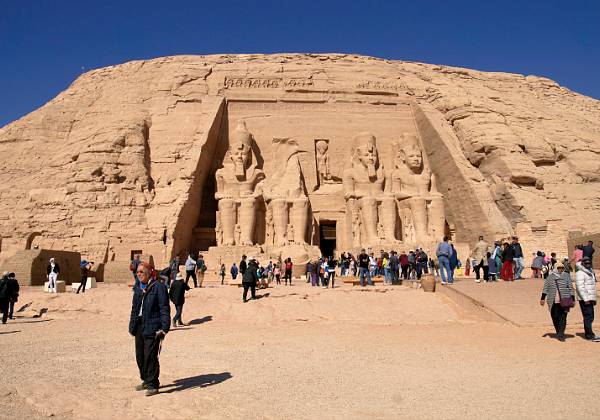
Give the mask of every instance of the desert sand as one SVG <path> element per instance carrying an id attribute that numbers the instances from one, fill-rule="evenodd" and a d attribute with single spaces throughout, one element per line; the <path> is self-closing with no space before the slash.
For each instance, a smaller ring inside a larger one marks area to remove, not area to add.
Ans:
<path id="1" fill-rule="evenodd" d="M 517 312 L 532 313 L 537 322 L 517 324 L 489 318 L 476 306 L 444 293 L 428 293 L 404 286 L 359 288 L 346 285 L 333 289 L 312 288 L 300 280 L 292 286 L 279 286 L 259 291 L 260 299 L 243 304 L 240 289 L 213 284 L 189 291 L 183 317 L 190 325 L 172 330 L 165 339 L 161 355 L 161 393 L 151 398 L 133 389 L 139 382 L 134 356 L 134 341 L 127 331 L 131 292 L 125 285 L 104 284 L 81 295 L 70 293 L 54 295 L 44 294 L 39 287 L 23 287 L 19 304 L 32 303 L 31 307 L 49 309 L 41 318 L 19 317 L 0 328 L 0 418 L 282 418 L 548 418 L 595 418 L 599 409 L 595 397 L 600 389 L 600 344 L 587 342 L 577 335 L 582 329 L 580 312 L 571 313 L 565 344 L 543 335 L 552 331 L 548 309 L 537 306 L 537 285 L 511 287 L 501 284 L 478 286 L 497 289 L 487 295 L 520 302 Z M 474 287 L 467 279 L 457 286 L 463 293 Z"/>

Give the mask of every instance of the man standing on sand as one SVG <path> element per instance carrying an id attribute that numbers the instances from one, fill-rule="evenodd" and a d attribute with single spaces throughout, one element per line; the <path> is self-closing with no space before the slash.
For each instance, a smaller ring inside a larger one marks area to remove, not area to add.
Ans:
<path id="1" fill-rule="evenodd" d="M 436 256 L 437 256 L 440 268 L 441 282 L 442 285 L 449 284 L 449 285 L 453 284 L 453 273 L 450 267 L 450 257 L 452 256 L 453 250 L 451 246 L 448 242 L 448 237 L 444 236 L 442 242 L 438 244 L 436 251 Z"/>
<path id="2" fill-rule="evenodd" d="M 583 257 L 580 263 L 575 264 L 577 268 L 576 277 L 576 289 L 580 307 L 582 314 L 584 323 L 585 339 L 596 342 L 600 342 L 600 337 L 597 337 L 593 331 L 592 326 L 594 319 L 594 307 L 596 304 L 597 297 L 596 288 L 596 277 L 592 267 L 592 263 L 590 257 Z"/>
<path id="3" fill-rule="evenodd" d="M 514 256 L 513 257 L 514 267 L 515 265 L 514 276 L 515 280 L 518 279 L 522 279 L 521 275 L 525 265 L 523 252 L 520 244 L 518 241 L 518 237 L 514 236 L 512 238 L 512 244 Z"/>
<path id="4" fill-rule="evenodd" d="M 245 273 L 247 268 L 247 260 L 246 262 L 247 257 L 246 255 L 242 255 L 242 258 L 239 264 L 239 271 L 242 276 L 242 278 Z"/>
<path id="5" fill-rule="evenodd" d="M 178 272 L 169 291 L 169 297 L 171 301 L 174 305 L 176 310 L 176 314 L 173 318 L 172 323 L 173 327 L 180 326 L 186 326 L 182 321 L 182 314 L 183 306 L 185 302 L 185 292 L 191 288 L 184 282 L 183 276 Z"/>
<path id="6" fill-rule="evenodd" d="M 367 278 L 368 285 L 373 285 L 373 284 L 369 270 L 369 264 L 370 260 L 368 255 L 366 253 L 365 249 L 361 249 L 361 253 L 358 257 L 359 274 L 359 278 L 361 287 L 365 286 L 364 281 L 365 275 Z"/>
<path id="7" fill-rule="evenodd" d="M 196 262 L 196 272 L 197 274 L 199 287 L 202 287 L 205 272 L 207 269 L 207 267 L 203 258 L 203 254 L 200 254 Z"/>
<path id="8" fill-rule="evenodd" d="M 91 265 L 93 265 L 93 262 L 87 262 L 86 260 L 82 260 L 80 263 L 81 277 L 81 281 L 76 293 L 77 295 L 80 291 L 81 289 L 82 293 L 84 293 L 86 288 L 87 280 L 89 273 L 90 268 L 91 270 Z"/>
<path id="9" fill-rule="evenodd" d="M 247 268 L 242 278 L 243 292 L 243 302 L 246 303 L 248 291 L 250 288 L 252 301 L 256 298 L 255 294 L 256 290 L 256 286 L 258 281 L 258 273 L 257 275 L 258 263 L 254 258 L 250 258 Z"/>
<path id="10" fill-rule="evenodd" d="M 138 391 L 146 390 L 146 396 L 157 395 L 159 387 L 159 375 L 160 371 L 159 356 L 162 342 L 170 327 L 170 310 L 169 299 L 166 286 L 158 280 L 155 270 L 149 263 L 141 261 L 136 272 L 140 285 L 134 286 L 133 293 L 132 307 L 129 325 L 129 333 L 135 337 L 136 359 L 142 383 L 134 387 Z"/>
<path id="11" fill-rule="evenodd" d="M 191 253 L 188 253 L 188 257 L 185 262 L 186 278 L 185 280 L 186 284 L 189 284 L 189 280 L 190 276 L 192 278 L 194 283 L 194 287 L 197 288 L 198 286 L 196 274 L 196 260 L 194 260 Z"/>
<path id="12" fill-rule="evenodd" d="M 481 281 L 481 277 L 480 270 L 483 270 L 483 277 L 486 282 L 488 279 L 488 275 L 485 268 L 488 264 L 484 264 L 486 257 L 488 249 L 488 243 L 485 241 L 483 236 L 479 236 L 479 241 L 475 245 L 471 257 L 475 262 L 474 266 L 475 276 L 475 282 L 479 283 Z"/>
<path id="13" fill-rule="evenodd" d="M 60 272 L 60 266 L 56 263 L 54 258 L 50 258 L 47 268 L 48 288 L 48 292 L 53 293 L 57 293 L 57 282 L 58 276 Z"/>

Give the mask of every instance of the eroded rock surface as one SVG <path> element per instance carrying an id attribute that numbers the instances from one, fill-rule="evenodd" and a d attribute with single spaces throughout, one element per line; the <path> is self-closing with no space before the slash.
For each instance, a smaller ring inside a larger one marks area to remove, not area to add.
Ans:
<path id="1" fill-rule="evenodd" d="M 444 198 L 445 223 L 458 242 L 472 243 L 480 233 L 498 237 L 516 233 L 526 237 L 532 248 L 550 246 L 562 251 L 569 231 L 586 231 L 600 215 L 600 102 L 573 92 L 546 78 L 345 55 L 280 54 L 252 55 L 179 56 L 132 62 L 87 72 L 45 106 L 0 129 L 0 229 L 3 258 L 32 245 L 52 249 L 76 250 L 88 259 L 107 262 L 129 260 L 132 250 L 140 250 L 162 263 L 185 248 L 208 249 L 225 226 L 217 227 L 214 175 L 224 161 L 229 135 L 243 119 L 257 143 L 259 163 L 267 178 L 282 171 L 280 165 L 269 156 L 279 138 L 292 138 L 298 146 L 298 162 L 310 203 L 311 221 L 307 222 L 308 237 L 315 238 L 315 226 L 344 212 L 341 178 L 348 161 L 352 137 L 365 130 L 374 134 L 383 170 L 394 169 L 393 143 L 407 133 L 419 137 L 424 157 Z M 352 248 L 354 240 L 351 215 L 337 219 L 338 249 Z M 254 242 L 259 243 L 285 235 L 274 228 L 271 233 L 264 222 L 258 222 Z M 327 167 L 322 156 L 317 160 L 315 142 L 327 140 Z M 407 237 L 382 226 L 387 243 Z M 256 210 L 262 219 L 274 216 L 265 208 Z M 328 204 L 314 198 L 328 196 Z M 377 235 L 372 225 L 368 235 Z"/>

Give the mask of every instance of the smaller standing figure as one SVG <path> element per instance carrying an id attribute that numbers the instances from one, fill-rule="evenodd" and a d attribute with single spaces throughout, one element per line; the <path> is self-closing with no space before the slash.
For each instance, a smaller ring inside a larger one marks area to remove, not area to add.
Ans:
<path id="1" fill-rule="evenodd" d="M 383 240 L 384 238 L 385 240 L 385 234 L 384 227 L 383 223 L 379 223 L 377 227 L 378 235 L 379 239 Z"/>
<path id="2" fill-rule="evenodd" d="M 319 181 L 319 185 L 323 185 L 327 181 L 331 179 L 331 176 L 329 170 L 328 147 L 328 142 L 325 140 L 316 140 L 316 156 L 318 175 Z"/>
<path id="3" fill-rule="evenodd" d="M 294 243 L 294 230 L 293 223 L 292 225 L 291 223 L 287 225 L 287 239 L 290 243 Z"/>
<path id="4" fill-rule="evenodd" d="M 217 246 L 221 246 L 223 243 L 223 232 L 221 224 L 219 218 L 217 217 L 216 225 L 215 228 L 215 232 L 216 242 Z"/>
<path id="5" fill-rule="evenodd" d="M 226 273 L 226 267 L 224 263 L 222 263 L 220 267 L 220 272 L 219 274 L 221 278 L 221 286 L 222 284 L 223 286 Z"/>
<path id="6" fill-rule="evenodd" d="M 233 280 L 235 280 L 236 279 L 239 272 L 238 266 L 237 268 L 235 261 L 231 267 L 230 271 L 232 279 Z"/>
<path id="7" fill-rule="evenodd" d="M 57 284 L 56 286 L 58 276 L 60 272 L 60 266 L 56 263 L 54 258 L 50 258 L 47 268 L 48 288 L 48 292 L 53 293 L 57 293 Z"/>
<path id="8" fill-rule="evenodd" d="M 241 228 L 240 224 L 236 224 L 235 227 L 235 238 L 236 244 L 240 244 L 241 238 Z"/>
<path id="9" fill-rule="evenodd" d="M 81 277 L 81 281 L 76 293 L 77 295 L 81 290 L 83 294 L 84 293 L 86 288 L 87 279 L 89 274 L 89 271 L 94 263 L 93 262 L 89 262 L 83 259 L 80 263 Z"/>

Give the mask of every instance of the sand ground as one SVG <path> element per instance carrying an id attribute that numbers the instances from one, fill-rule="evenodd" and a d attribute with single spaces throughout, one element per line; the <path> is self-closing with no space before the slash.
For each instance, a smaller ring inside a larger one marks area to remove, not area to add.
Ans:
<path id="1" fill-rule="evenodd" d="M 491 320 L 475 306 L 443 293 L 430 294 L 402 286 L 391 287 L 320 289 L 298 282 L 292 287 L 279 286 L 260 292 L 263 298 L 243 304 L 240 290 L 226 285 L 190 290 L 184 310 L 184 320 L 192 325 L 169 332 L 161 354 L 161 394 L 149 398 L 133 389 L 139 382 L 134 356 L 134 340 L 127 332 L 131 293 L 126 286 L 101 284 L 84 295 L 66 294 L 48 295 L 35 288 L 23 288 L 20 302 L 50 309 L 47 314 L 38 319 L 19 318 L 0 328 L 0 418 L 201 418 L 332 418 L 598 418 L 600 414 L 600 343 L 589 343 L 577 335 L 582 329 L 579 311 L 571 313 L 570 337 L 564 344 L 543 335 L 552 330 L 547 309 L 536 306 L 539 296 L 536 285 L 524 290 L 497 285 L 497 294 L 488 290 L 482 295 L 529 302 L 529 309 L 548 321 L 521 325 Z M 470 286 L 465 282 L 460 291 L 468 293 Z"/>

